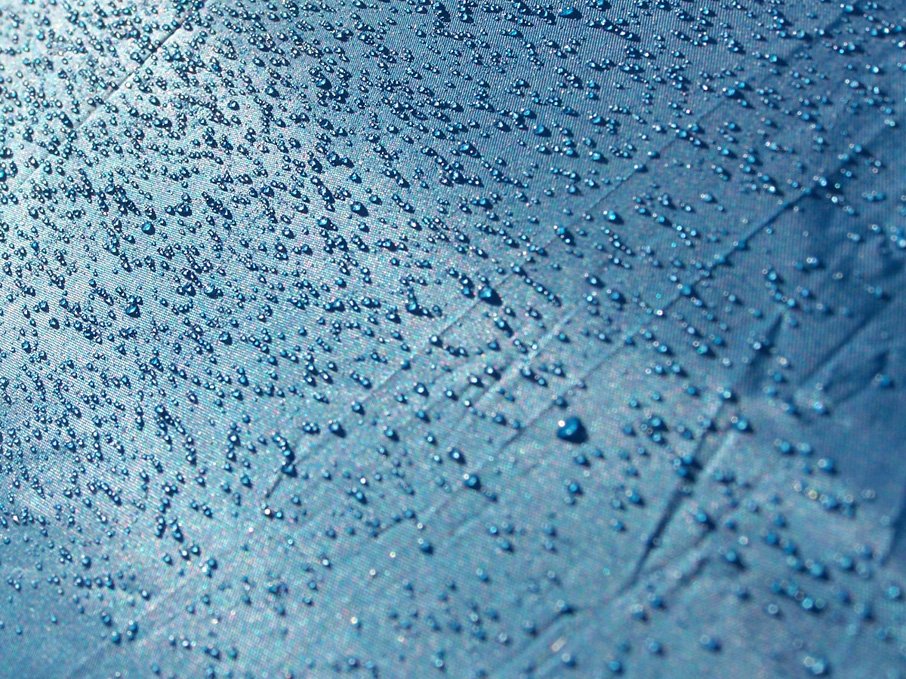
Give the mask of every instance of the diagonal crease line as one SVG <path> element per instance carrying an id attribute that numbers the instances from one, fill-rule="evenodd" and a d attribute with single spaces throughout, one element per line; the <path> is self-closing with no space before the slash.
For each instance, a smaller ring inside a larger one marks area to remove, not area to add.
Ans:
<path id="1" fill-rule="evenodd" d="M 807 199 L 814 195 L 809 192 L 805 192 L 793 200 L 787 201 L 759 224 L 750 229 L 743 238 L 750 241 L 774 223 L 785 213 Z M 499 452 L 509 447 L 516 441 L 536 422 L 553 408 L 553 403 L 543 407 L 526 421 L 523 427 L 511 437 L 500 444 L 497 450 Z M 601 367 L 606 362 L 618 355 L 626 349 L 628 345 L 620 344 L 612 351 L 605 354 L 597 361 L 572 381 L 573 385 L 586 378 Z M 704 268 L 693 283 L 697 283 L 711 274 L 709 273 L 719 265 L 711 264 Z M 441 508 L 446 507 L 457 498 L 453 495 L 439 507 L 429 508 L 428 517 L 434 516 Z M 662 310 L 666 311 L 682 299 L 682 295 L 677 293 L 667 301 Z M 383 536 L 393 531 L 398 524 L 393 524 L 380 531 L 379 536 Z M 872 143 L 880 136 L 884 134 L 883 129 L 870 138 L 865 144 L 867 146 Z M 734 249 L 730 248 L 723 254 L 726 260 L 731 260 Z M 626 335 L 633 336 L 634 332 Z M 477 471 L 481 470 L 480 466 Z"/>
<path id="2" fill-rule="evenodd" d="M 784 204 L 775 214 L 771 216 L 760 225 L 753 229 L 748 236 L 749 239 L 775 221 L 783 212 L 792 207 L 804 198 L 804 195 L 800 195 L 794 201 L 790 201 Z M 623 185 L 622 184 L 634 175 L 631 175 L 622 179 L 620 183 L 612 187 L 594 204 L 599 205 Z M 622 351 L 624 347 L 620 347 L 615 351 L 610 353 L 583 374 L 588 375 L 599 367 L 605 361 Z M 96 655 L 97 651 L 102 646 L 98 645 L 94 650 L 85 655 L 76 668 L 82 668 Z M 477 302 L 473 302 L 461 315 L 451 321 L 445 328 L 445 331 L 457 324 L 466 313 L 477 305 Z M 530 424 L 534 422 L 550 408 L 547 407 L 533 417 L 521 431 L 525 431 Z M 704 116 L 710 115 L 727 104 L 721 102 L 704 114 Z M 671 299 L 664 308 L 669 308 L 679 300 L 681 296 L 677 295 Z M 162 595 L 161 604 L 176 592 L 177 588 L 168 593 Z M 272 490 L 268 493 L 272 493 L 280 483 L 282 476 L 278 476 L 276 480 L 272 485 Z M 661 150 L 665 150 L 675 143 L 676 139 L 672 139 L 663 146 Z M 519 434 L 502 444 L 501 448 L 508 446 L 520 435 Z M 831 27 L 837 24 L 843 16 L 839 15 L 835 21 L 830 24 Z M 549 245 L 556 239 L 552 236 L 545 244 Z M 382 535 L 389 533 L 394 528 L 391 525 Z M 389 379 L 399 372 L 398 368 L 386 379 Z M 175 29 L 167 38 L 168 41 L 176 31 Z M 508 274 L 504 279 L 511 277 Z M 376 394 L 378 389 L 371 393 Z M 132 72 L 124 80 L 131 76 Z M 323 444 L 319 448 L 325 448 Z"/>
<path id="3" fill-rule="evenodd" d="M 890 564 L 893 557 L 900 545 L 906 537 L 906 496 L 904 496 L 895 517 L 893 517 L 892 526 L 889 531 L 889 541 L 883 553 L 880 557 L 880 564 L 885 565 Z"/>
<path id="4" fill-rule="evenodd" d="M 849 330 L 832 346 L 821 356 L 814 366 L 798 379 L 797 391 L 803 389 L 811 379 L 826 367 L 840 354 L 846 349 L 850 342 L 863 333 L 882 312 L 887 310 L 879 304 L 873 304 L 866 315 L 860 320 L 859 324 Z"/>
<path id="5" fill-rule="evenodd" d="M 128 81 L 159 53 L 162 48 L 182 29 L 183 23 L 177 18 L 173 27 L 163 38 L 158 46 L 144 57 L 140 63 L 122 76 L 108 92 L 103 95 L 101 102 L 92 107 L 84 118 L 77 123 L 70 133 L 76 135 L 82 127 L 94 117 L 98 110 L 119 93 Z M 39 167 L 35 167 L 8 192 L 12 194 L 18 193 L 34 176 L 41 164 L 50 154 L 45 150 L 41 160 L 37 162 Z"/>
<path id="6" fill-rule="evenodd" d="M 616 597 L 611 601 L 604 600 L 595 605 L 595 608 L 608 605 L 624 596 L 638 585 L 646 564 L 655 550 L 649 539 L 645 550 L 636 562 L 631 573 L 624 584 L 620 586 Z M 674 490 L 666 509 L 662 514 L 655 529 L 654 537 L 661 537 L 669 527 L 683 501 L 682 493 L 678 485 Z M 895 544 L 906 537 L 906 503 L 904 503 L 897 515 L 897 522 L 893 532 L 891 542 L 881 560 L 883 564 L 890 558 Z M 782 206 L 776 213 L 750 232 L 749 239 L 754 237 L 788 210 L 810 195 L 805 194 Z M 844 347 L 849 339 L 861 333 L 867 323 L 847 334 L 842 344 L 836 345 L 806 377 L 806 381 Z M 872 143 L 885 133 L 881 130 L 875 133 L 865 145 Z M 664 306 L 665 310 L 677 302 L 680 296 L 675 296 Z M 874 309 L 868 318 L 869 323 L 880 312 Z M 689 550 L 694 549 L 701 543 L 701 538 L 689 546 Z M 663 569 L 659 567 L 644 574 L 650 575 Z M 777 326 L 776 322 L 770 326 L 772 330 Z M 556 621 L 552 620 L 549 628 L 555 625 Z M 620 347 L 618 351 L 612 352 L 611 357 L 624 347 Z M 732 250 L 725 256 L 730 257 Z M 709 464 L 716 458 L 711 458 Z M 590 372 L 594 372 L 594 366 Z"/>
<path id="7" fill-rule="evenodd" d="M 559 616 L 552 616 L 543 624 L 536 627 L 537 633 L 535 639 L 520 649 L 519 653 L 502 661 L 501 665 L 504 669 L 499 672 L 495 671 L 491 676 L 510 676 L 512 666 L 521 661 L 525 656 L 537 654 L 536 649 L 545 647 L 548 643 L 541 637 L 562 636 L 560 630 L 565 626 L 569 626 L 573 629 L 578 629 L 582 626 L 591 624 L 591 615 L 620 604 L 631 593 L 631 589 L 610 599 L 598 600 L 583 608 L 570 618 Z M 675 581 L 672 586 L 666 589 L 670 592 L 674 592 L 688 585 L 695 577 L 701 573 L 710 560 L 707 556 L 698 553 L 691 568 L 683 577 Z M 554 672 L 542 670 L 544 676 L 561 676 Z"/>
<path id="8" fill-rule="evenodd" d="M 676 557 L 677 560 L 695 554 L 695 560 L 692 569 L 675 582 L 668 590 L 674 591 L 688 584 L 709 562 L 708 556 L 702 553 L 700 548 L 703 542 L 711 538 L 714 533 L 702 533 Z M 635 591 L 639 583 L 637 577 L 636 582 L 628 582 L 619 588 L 615 594 L 596 600 L 585 606 L 578 613 L 578 617 L 587 618 L 593 614 L 617 605 Z M 569 623 L 553 616 L 547 623 L 539 627 L 538 637 L 548 632 L 559 628 Z M 673 564 L 661 564 L 645 572 L 646 577 L 661 573 Z M 517 656 L 506 662 L 510 664 L 528 653 L 539 644 L 535 643 L 528 646 Z M 719 449 L 708 464 L 712 465 L 720 454 Z M 702 470 L 703 475 L 707 470 Z"/>
<path id="9" fill-rule="evenodd" d="M 677 559 L 696 553 L 693 570 L 682 578 L 676 581 L 675 586 L 669 589 L 674 590 L 686 584 L 702 570 L 709 560 L 706 554 L 703 554 L 700 548 L 703 542 L 713 537 L 714 533 L 703 533 L 680 554 Z M 638 581 L 621 589 L 616 596 L 599 600 L 584 608 L 579 614 L 583 619 L 580 623 L 575 621 L 575 626 L 581 624 L 589 624 L 584 620 L 594 613 L 613 606 L 637 589 Z M 657 566 L 646 572 L 646 577 L 661 573 L 673 564 L 666 563 Z M 543 628 L 544 631 L 561 627 L 566 623 L 553 618 L 548 625 Z M 888 565 L 889 554 L 885 553 L 879 560 L 882 565 Z M 898 519 L 906 518 L 906 504 L 904 504 L 898 515 Z M 761 481 L 766 477 L 763 473 L 757 477 L 757 481 Z M 531 649 L 527 648 L 521 655 L 525 655 Z"/>
<path id="10" fill-rule="evenodd" d="M 763 366 L 768 362 L 770 357 L 767 352 L 759 352 L 749 362 L 745 370 L 735 385 L 743 395 L 752 395 L 761 384 L 759 373 Z M 778 312 L 773 317 L 764 335 L 769 347 L 773 346 L 783 327 L 783 322 L 786 317 L 786 313 Z"/>
<path id="11" fill-rule="evenodd" d="M 794 200 L 787 202 L 765 220 L 745 234 L 742 240 L 750 240 L 777 220 L 780 216 L 803 200 L 806 196 L 800 196 Z M 578 380 L 573 380 L 571 387 L 597 370 L 606 362 L 626 349 L 626 343 L 620 345 L 613 351 L 603 355 L 587 369 L 581 373 Z M 523 428 L 512 437 L 505 445 L 509 445 L 526 432 L 531 425 L 548 412 L 555 405 L 549 404 L 536 413 L 524 424 Z M 694 278 L 692 285 L 696 285 L 710 275 L 717 265 L 712 263 L 707 266 L 703 267 L 701 273 Z M 671 309 L 683 296 L 679 293 L 675 293 L 659 310 L 665 312 Z M 629 338 L 636 334 L 644 325 L 637 325 L 632 332 L 626 334 L 625 338 Z M 733 252 L 732 248 L 723 253 L 723 258 L 729 261 Z"/>
<path id="12" fill-rule="evenodd" d="M 761 222 L 742 236 L 741 241 L 751 241 L 759 234 L 774 223 L 783 215 L 814 195 L 810 190 L 802 193 L 794 199 L 786 202 Z M 579 376 L 579 380 L 584 379 L 607 361 L 623 350 L 626 346 L 620 345 L 616 350 L 604 355 L 589 368 Z M 508 445 L 526 431 L 528 427 L 555 406 L 550 404 L 537 413 L 525 423 L 522 429 L 518 432 L 504 445 Z M 708 277 L 719 265 L 715 262 L 711 262 L 693 279 L 692 286 L 696 285 Z M 672 308 L 683 296 L 679 293 L 675 293 L 659 310 L 665 312 Z M 722 253 L 718 260 L 731 261 L 735 248 L 729 248 Z M 867 146 L 872 144 L 880 137 L 884 135 L 886 131 L 882 129 L 878 131 L 867 141 L 863 145 Z M 638 325 L 635 331 L 625 336 L 630 337 L 643 327 Z M 841 161 L 837 167 L 843 166 Z M 573 386 L 578 382 L 574 379 Z"/>
<path id="13" fill-rule="evenodd" d="M 709 561 L 708 556 L 702 553 L 701 548 L 702 543 L 711 538 L 714 533 L 704 533 L 699 536 L 683 550 L 681 554 L 677 555 L 676 560 L 695 555 L 692 569 L 675 582 L 668 590 L 674 591 L 686 585 L 699 574 Z M 587 618 L 593 614 L 617 605 L 636 590 L 639 584 L 639 576 L 643 575 L 641 567 L 634 581 L 628 581 L 618 589 L 614 595 L 605 597 L 592 602 L 582 608 L 578 615 L 583 618 Z M 538 636 L 568 624 L 557 617 L 553 617 L 544 625 L 540 627 Z M 665 563 L 654 567 L 643 574 L 647 577 L 663 572 L 672 565 Z M 517 657 L 508 662 L 514 661 L 530 652 L 538 644 L 530 644 Z M 707 464 L 712 465 L 720 454 L 719 450 Z M 655 550 L 650 550 L 647 554 L 651 554 Z M 703 468 L 702 475 L 707 471 Z"/>
<path id="14" fill-rule="evenodd" d="M 860 384 L 853 384 L 852 387 L 837 396 L 831 396 L 832 403 L 834 407 L 839 407 L 855 398 L 866 390 L 870 385 L 867 383 L 863 382 Z M 890 352 L 886 350 L 875 354 L 864 363 L 871 366 L 871 375 L 877 375 L 884 372 L 885 367 L 890 359 Z M 833 384 L 825 386 L 835 387 L 837 384 Z"/>
<path id="15" fill-rule="evenodd" d="M 588 606 L 583 606 L 583 611 L 587 613 L 603 606 L 607 606 L 627 595 L 638 583 L 643 574 L 647 576 L 660 571 L 662 566 L 643 573 L 645 566 L 658 547 L 657 540 L 666 533 L 684 503 L 683 483 L 678 483 L 672 490 L 670 499 L 660 516 L 654 529 L 648 536 L 643 553 L 637 558 L 629 575 L 613 594 Z M 704 476 L 723 447 L 721 442 L 716 448 L 716 453 L 708 458 L 703 468 L 697 476 L 693 485 Z M 556 625 L 558 619 L 555 615 L 547 623 L 536 627 L 539 636 Z M 714 435 L 701 438 L 695 449 L 696 454 L 707 447 Z M 687 553 L 698 547 L 705 536 L 701 536 L 683 551 Z M 723 441 L 732 431 L 718 432 L 719 437 L 718 441 Z M 715 414 L 716 418 L 726 407 L 722 402 Z M 473 522 L 478 516 L 469 517 L 469 523 Z"/>
<path id="16" fill-rule="evenodd" d="M 140 64 L 123 76 L 116 84 L 103 98 L 102 102 L 91 109 L 87 116 L 81 120 L 73 130 L 74 135 L 96 114 L 96 112 L 114 96 L 121 91 L 125 84 L 153 58 L 157 55 L 164 46 L 173 39 L 182 28 L 184 22 L 177 20 L 175 24 L 169 33 L 165 35 L 156 48 L 147 54 Z M 106 642 L 100 641 L 75 664 L 68 676 L 77 677 L 82 675 L 82 671 L 93 659 Z M 34 175 L 37 169 L 33 169 L 12 191 L 17 193 Z M 44 158 L 48 157 L 46 152 Z"/>
<path id="17" fill-rule="evenodd" d="M 509 439 L 500 445 L 498 451 L 510 446 L 536 422 L 554 406 L 549 405 L 542 408 L 528 419 L 523 428 Z M 580 375 L 579 380 L 584 379 L 607 361 L 624 352 L 628 345 L 621 344 L 612 351 L 604 355 L 589 368 Z M 804 198 L 800 197 L 782 207 L 760 225 L 752 229 L 747 236 L 749 240 L 772 223 L 784 212 Z M 455 500 L 455 496 L 451 496 L 448 500 L 441 505 L 430 509 L 428 516 L 432 516 Z M 681 295 L 677 294 L 669 300 L 663 310 L 669 309 L 674 304 L 681 299 Z M 380 537 L 389 534 L 398 524 L 394 524 L 379 533 Z M 701 274 L 702 279 L 707 275 L 708 269 Z M 728 258 L 732 251 L 728 251 Z"/>
<path id="18" fill-rule="evenodd" d="M 608 198 L 621 188 L 628 181 L 634 177 L 635 173 L 630 173 L 620 179 L 606 190 L 599 198 L 592 202 L 588 209 L 592 210 L 596 209 Z M 446 325 L 435 334 L 442 335 L 457 325 L 461 323 L 462 319 L 474 310 L 480 302 L 476 299 L 469 304 Z M 402 368 L 396 368 L 363 400 L 363 404 L 370 403 L 382 391 L 381 387 L 393 379 L 401 372 Z M 806 52 L 811 46 L 810 44 L 796 48 L 783 58 L 788 69 L 792 67 L 793 59 L 796 55 Z M 265 499 L 270 498 L 281 484 L 284 476 L 278 472 L 264 495 Z M 703 119 L 713 115 L 722 108 L 730 105 L 727 100 L 721 100 L 699 117 Z M 840 13 L 823 29 L 827 31 L 833 30 L 845 17 L 845 13 Z M 655 151 L 660 154 L 679 142 L 677 138 L 673 137 Z M 556 241 L 557 236 L 550 236 L 541 246 L 546 248 Z M 499 286 L 512 277 L 513 273 L 507 272 L 498 283 Z M 319 446 L 313 446 L 308 450 L 312 452 L 323 450 L 326 444 Z M 302 448 L 299 444 L 300 439 L 296 441 L 296 446 Z"/>
<path id="19" fill-rule="evenodd" d="M 750 241 L 773 224 L 786 213 L 814 195 L 812 191 L 805 191 L 792 200 L 787 201 L 758 224 L 752 227 L 740 240 Z M 507 448 L 515 442 L 535 423 L 548 413 L 555 406 L 551 404 L 543 407 L 524 422 L 523 427 L 499 446 L 498 452 Z M 573 385 L 584 379 L 625 350 L 628 345 L 620 344 L 614 350 L 603 355 L 588 368 L 572 381 Z M 708 277 L 720 264 L 712 262 L 700 272 L 693 282 L 693 286 Z M 438 507 L 429 508 L 428 517 L 434 516 L 437 512 L 446 507 L 456 500 L 455 494 Z M 676 292 L 660 309 L 666 311 L 673 307 L 683 296 Z M 718 259 L 730 261 L 736 248 L 731 247 L 725 250 Z M 882 129 L 871 136 L 863 145 L 869 146 L 886 132 Z M 379 532 L 379 537 L 389 534 L 398 524 L 394 524 Z M 282 480 L 282 475 L 279 475 L 272 487 L 276 489 Z M 627 334 L 626 337 L 631 337 L 642 327 L 638 325 L 635 331 Z M 317 449 L 323 449 L 328 444 L 323 444 Z M 842 166 L 842 161 L 837 166 Z"/>
<path id="20" fill-rule="evenodd" d="M 733 433 L 732 429 L 728 429 L 719 433 L 718 438 L 709 435 L 703 436 L 694 450 L 696 457 L 708 448 L 713 438 L 715 444 L 714 455 L 708 455 L 701 470 L 693 478 L 691 484 L 685 484 L 681 481 L 674 486 L 667 504 L 658 519 L 653 531 L 646 537 L 644 550 L 635 561 L 631 570 L 623 583 L 617 590 L 618 596 L 633 588 L 638 582 L 642 575 L 648 562 L 657 549 L 661 538 L 666 534 L 672 524 L 680 509 L 685 503 L 686 492 L 685 487 L 691 489 L 697 486 L 701 478 L 705 476 L 712 463 L 718 456 L 726 441 L 727 437 Z M 726 401 L 722 401 L 714 414 L 714 418 L 718 418 L 726 408 Z"/>
<path id="21" fill-rule="evenodd" d="M 592 202 L 588 209 L 592 210 L 596 209 L 627 182 L 634 177 L 635 173 L 630 173 L 608 188 L 599 198 Z M 435 334 L 442 335 L 460 323 L 479 304 L 478 300 L 474 300 L 463 309 L 446 325 Z M 366 398 L 362 403 L 367 403 L 375 399 L 381 391 L 381 387 L 390 382 L 400 373 L 401 369 L 397 368 L 384 379 Z M 791 66 L 795 56 L 811 49 L 812 45 L 808 44 L 791 51 L 784 59 L 788 70 Z M 265 494 L 265 499 L 270 498 L 283 481 L 283 475 L 277 473 Z M 726 101 L 720 101 L 701 115 L 701 119 L 710 117 L 717 111 L 729 105 Z M 832 30 L 845 18 L 845 14 L 840 14 L 826 25 L 824 30 L 828 31 Z M 674 137 L 657 149 L 657 153 L 662 153 L 677 143 L 678 139 Z M 309 450 L 310 454 L 320 451 L 330 444 L 326 442 L 319 445 L 312 446 Z M 506 272 L 497 285 L 502 285 L 513 276 L 512 272 Z M 556 236 L 550 236 L 541 246 L 546 248 L 556 241 Z M 804 196 L 800 195 L 791 203 L 784 204 L 784 208 L 793 205 Z M 846 107 L 841 107 L 842 112 Z"/>

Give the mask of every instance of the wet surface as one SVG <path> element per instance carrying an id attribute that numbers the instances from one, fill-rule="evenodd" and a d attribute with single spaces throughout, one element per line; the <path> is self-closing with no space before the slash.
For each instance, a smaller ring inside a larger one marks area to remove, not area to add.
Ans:
<path id="1" fill-rule="evenodd" d="M 165 3 L 0 2 L 0 576 L 0 676 L 666 676 L 901 676 L 906 662 L 904 451 L 906 196 L 906 36 L 898 3 L 594 2 L 568 7 L 515 2 Z"/>

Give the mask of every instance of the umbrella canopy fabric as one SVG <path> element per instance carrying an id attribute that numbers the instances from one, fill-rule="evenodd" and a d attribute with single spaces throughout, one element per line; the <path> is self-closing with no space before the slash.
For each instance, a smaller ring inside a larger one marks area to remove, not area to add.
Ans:
<path id="1" fill-rule="evenodd" d="M 905 669 L 906 395 L 906 36 L 901 2 L 591 0 L 572 6 L 535 2 L 393 0 L 281 1 L 0 0 L 0 576 L 0 677 L 286 676 L 479 677 L 897 677 Z"/>

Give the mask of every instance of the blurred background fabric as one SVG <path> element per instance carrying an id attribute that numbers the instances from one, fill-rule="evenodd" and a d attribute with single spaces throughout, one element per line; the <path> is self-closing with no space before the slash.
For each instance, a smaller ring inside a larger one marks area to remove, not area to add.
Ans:
<path id="1" fill-rule="evenodd" d="M 901 677 L 906 675 L 906 273 L 906 6 L 901 1 L 584 0 L 574 5 L 517 0 L 273 0 L 0 0 L 0 677 L 798 677 Z"/>

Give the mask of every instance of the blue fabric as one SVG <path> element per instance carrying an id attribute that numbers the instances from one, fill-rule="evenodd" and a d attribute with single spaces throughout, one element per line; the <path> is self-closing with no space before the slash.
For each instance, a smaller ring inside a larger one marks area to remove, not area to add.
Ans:
<path id="1" fill-rule="evenodd" d="M 562 677 L 898 677 L 906 673 L 904 462 L 906 192 L 904 7 L 901 2 L 593 1 L 571 6 L 524 2 L 195 2 L 0 0 L 0 485 L 0 675 L 13 677 L 204 676 Z"/>

